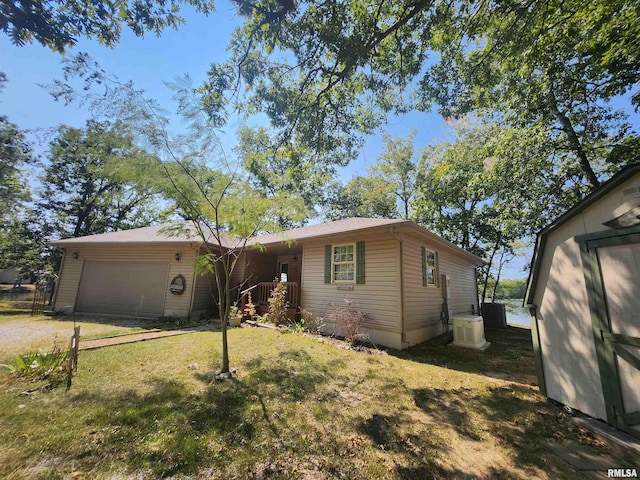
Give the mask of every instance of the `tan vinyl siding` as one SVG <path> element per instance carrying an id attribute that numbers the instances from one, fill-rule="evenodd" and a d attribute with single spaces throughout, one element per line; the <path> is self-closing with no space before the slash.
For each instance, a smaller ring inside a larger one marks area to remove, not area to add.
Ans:
<path id="1" fill-rule="evenodd" d="M 235 286 L 247 280 L 247 286 L 253 285 L 262 282 L 273 281 L 277 274 L 277 263 L 276 256 L 266 252 L 262 252 L 256 249 L 251 248 L 247 248 L 242 254 L 238 261 L 233 273 L 231 283 Z"/>
<path id="2" fill-rule="evenodd" d="M 419 239 L 413 238 L 403 235 L 403 263 L 404 297 L 405 329 L 408 331 L 420 328 L 430 328 L 434 330 L 432 337 L 445 331 L 442 325 L 441 316 L 443 298 L 441 286 L 429 285 L 423 287 L 422 274 L 422 262 L 421 247 L 426 247 L 429 251 L 437 252 L 435 246 L 421 243 Z M 440 271 L 442 274 L 442 254 L 438 252 Z"/>
<path id="3" fill-rule="evenodd" d="M 195 289 L 193 297 L 193 303 L 192 310 L 197 311 L 203 311 L 207 313 L 212 313 L 217 310 L 214 299 L 211 294 L 217 294 L 217 289 L 214 275 L 206 275 L 204 276 L 194 276 L 195 284 Z"/>
<path id="4" fill-rule="evenodd" d="M 332 306 L 344 304 L 344 299 L 353 299 L 360 309 L 372 318 L 367 325 L 368 328 L 392 332 L 401 332 L 400 319 L 399 247 L 398 241 L 385 230 L 373 230 L 358 234 L 346 234 L 305 242 L 302 258 L 303 264 L 301 305 L 328 321 Z M 365 241 L 365 284 L 351 284 L 354 290 L 338 290 L 339 284 L 324 284 L 324 265 L 325 245 L 333 245 L 358 242 Z"/>
<path id="5" fill-rule="evenodd" d="M 56 295 L 54 310 L 59 311 L 69 304 L 75 308 L 79 284 L 82 274 L 83 263 L 88 260 L 100 261 L 163 262 L 169 262 L 169 269 L 165 286 L 164 315 L 187 315 L 189 311 L 193 286 L 192 264 L 196 254 L 187 244 L 133 244 L 118 245 L 86 245 L 68 246 L 61 271 L 60 282 Z M 182 295 L 175 295 L 168 293 L 169 285 L 174 276 L 182 274 L 187 281 L 186 290 Z M 181 257 L 180 261 L 175 260 L 175 253 L 180 253 Z M 73 259 L 73 252 L 78 252 L 78 259 Z"/>
<path id="6" fill-rule="evenodd" d="M 403 243 L 403 278 L 405 330 L 408 334 L 406 340 L 411 344 L 418 343 L 447 332 L 447 328 L 441 321 L 444 297 L 444 286 L 440 277 L 436 285 L 423 285 L 422 276 L 422 259 L 421 248 L 437 253 L 438 261 L 438 275 L 448 274 L 450 282 L 450 307 L 453 314 L 471 313 L 472 306 L 477 313 L 478 308 L 475 267 L 469 260 L 458 255 L 457 252 L 425 239 L 405 234 L 401 235 Z"/>
<path id="7" fill-rule="evenodd" d="M 54 311 L 61 311 L 69 307 L 72 311 L 75 307 L 75 301 L 81 277 L 84 260 L 80 259 L 74 260 L 70 251 L 68 251 L 63 258 L 63 263 L 59 275 L 59 280 L 56 289 L 56 294 L 54 307 Z"/>
<path id="8" fill-rule="evenodd" d="M 210 315 L 217 312 L 216 302 L 211 294 L 212 292 L 217 295 L 217 291 L 215 274 L 211 274 L 200 276 L 192 275 L 194 284 L 194 288 L 192 306 L 192 312 L 201 313 L 208 315 Z M 204 247 L 200 249 L 199 255 L 206 255 L 209 251 Z"/>
<path id="9" fill-rule="evenodd" d="M 454 255 L 449 250 L 442 250 L 439 255 L 440 273 L 448 275 L 450 280 L 450 307 L 454 315 L 459 314 L 471 314 L 472 310 L 477 314 L 479 310 L 477 291 L 477 283 L 475 266 L 464 259 Z"/>

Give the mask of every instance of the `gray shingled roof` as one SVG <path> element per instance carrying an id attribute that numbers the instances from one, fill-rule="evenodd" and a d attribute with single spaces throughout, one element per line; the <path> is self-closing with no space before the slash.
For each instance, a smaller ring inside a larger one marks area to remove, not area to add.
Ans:
<path id="1" fill-rule="evenodd" d="M 104 244 L 137 243 L 183 243 L 202 242 L 202 238 L 197 232 L 194 226 L 188 222 L 182 223 L 171 223 L 139 228 L 86 236 L 70 238 L 51 242 L 52 245 L 60 246 L 84 244 Z M 207 238 L 212 239 L 211 233 Z M 228 239 L 224 238 L 223 242 Z"/>
<path id="2" fill-rule="evenodd" d="M 270 245 L 295 240 L 295 241 L 341 233 L 350 232 L 388 225 L 407 222 L 406 220 L 396 219 L 362 218 L 348 218 L 346 219 L 302 227 L 276 233 L 260 235 L 253 238 L 249 243 L 254 244 Z"/>
<path id="3" fill-rule="evenodd" d="M 307 226 L 276 233 L 260 235 L 248 240 L 247 245 L 255 245 L 274 246 L 289 242 L 359 231 L 373 228 L 393 225 L 406 226 L 412 231 L 457 251 L 479 265 L 484 264 L 484 260 L 460 248 L 410 221 L 401 219 L 357 218 L 346 219 Z M 193 225 L 189 226 L 192 232 L 189 236 L 182 235 L 168 234 L 172 227 L 182 225 L 178 223 L 174 223 L 87 236 L 54 241 L 52 245 L 63 246 L 85 244 L 157 243 L 183 243 L 202 242 L 201 237 L 197 234 Z M 225 236 L 223 240 L 223 246 L 232 248 L 238 245 L 239 240 Z M 210 235 L 209 242 L 216 244 L 214 239 Z"/>

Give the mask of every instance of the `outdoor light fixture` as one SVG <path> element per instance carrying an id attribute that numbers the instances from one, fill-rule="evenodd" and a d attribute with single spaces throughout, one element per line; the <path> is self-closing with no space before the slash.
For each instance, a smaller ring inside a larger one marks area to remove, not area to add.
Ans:
<path id="1" fill-rule="evenodd" d="M 297 254 L 296 256 L 293 256 L 292 260 L 295 262 L 298 260 Z"/>
<path id="2" fill-rule="evenodd" d="M 181 256 L 179 252 L 175 254 L 175 259 L 176 261 L 180 261 Z"/>
<path id="3" fill-rule="evenodd" d="M 72 258 L 76 260 L 79 258 L 79 253 L 76 251 L 72 253 Z"/>

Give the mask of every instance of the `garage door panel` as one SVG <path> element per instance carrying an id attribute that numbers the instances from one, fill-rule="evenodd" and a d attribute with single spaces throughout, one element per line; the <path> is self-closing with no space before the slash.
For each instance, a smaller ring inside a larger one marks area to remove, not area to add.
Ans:
<path id="1" fill-rule="evenodd" d="M 85 261 L 77 299 L 76 308 L 77 312 L 135 316 L 146 317 L 157 317 L 163 315 L 166 284 L 169 264 L 165 262 L 125 262 L 93 261 Z"/>

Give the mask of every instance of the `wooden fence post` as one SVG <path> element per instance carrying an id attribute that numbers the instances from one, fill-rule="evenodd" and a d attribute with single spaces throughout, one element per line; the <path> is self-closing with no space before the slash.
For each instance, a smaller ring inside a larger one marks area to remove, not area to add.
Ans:
<path id="1" fill-rule="evenodd" d="M 76 326 L 74 329 L 74 333 L 71 337 L 70 341 L 69 356 L 69 366 L 67 380 L 67 390 L 70 389 L 72 381 L 73 371 L 77 369 L 77 364 L 78 352 L 80 333 L 80 326 Z"/>

